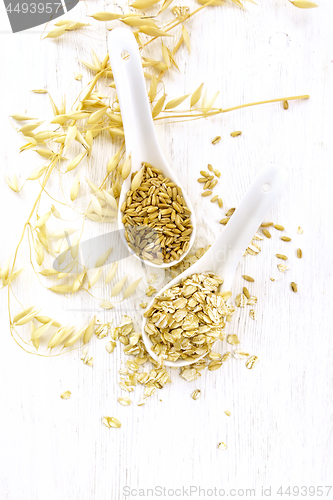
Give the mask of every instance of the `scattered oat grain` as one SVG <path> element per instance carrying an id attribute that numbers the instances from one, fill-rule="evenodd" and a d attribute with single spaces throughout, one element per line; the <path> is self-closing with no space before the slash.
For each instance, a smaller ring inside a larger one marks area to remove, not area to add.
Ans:
<path id="1" fill-rule="evenodd" d="M 257 356 L 255 355 L 251 355 L 247 360 L 245 364 L 248 369 L 253 369 L 258 362 L 259 361 Z"/>
<path id="2" fill-rule="evenodd" d="M 288 257 L 282 254 L 276 254 L 276 257 L 282 260 L 288 260 Z"/>
<path id="3" fill-rule="evenodd" d="M 236 209 L 237 208 L 231 208 L 226 212 L 225 216 L 226 214 L 226 217 L 228 217 L 232 216 Z"/>
<path id="4" fill-rule="evenodd" d="M 249 282 L 254 282 L 255 280 L 251 277 L 247 275 L 243 275 L 243 277 L 242 275 L 243 279 Z"/>
<path id="5" fill-rule="evenodd" d="M 302 251 L 299 247 L 297 250 L 297 257 L 301 259 L 302 257 Z"/>
<path id="6" fill-rule="evenodd" d="M 243 133 L 240 131 L 235 131 L 230 134 L 232 137 L 236 137 L 241 135 Z"/>
<path id="7" fill-rule="evenodd" d="M 271 238 L 271 234 L 267 229 L 263 228 L 262 231 L 262 232 L 266 238 Z"/>
<path id="8" fill-rule="evenodd" d="M 295 282 L 291 282 L 291 285 L 292 291 L 296 293 L 298 290 L 297 284 Z"/>

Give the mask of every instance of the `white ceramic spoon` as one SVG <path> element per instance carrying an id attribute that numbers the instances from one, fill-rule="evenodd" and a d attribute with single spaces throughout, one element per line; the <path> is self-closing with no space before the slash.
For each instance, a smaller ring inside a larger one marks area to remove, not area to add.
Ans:
<path id="1" fill-rule="evenodd" d="M 174 265 L 185 257 L 189 251 L 195 239 L 196 223 L 193 207 L 179 180 L 166 161 L 158 143 L 153 121 L 143 74 L 141 58 L 136 40 L 129 28 L 115 28 L 109 33 L 108 40 L 109 56 L 117 91 L 125 134 L 126 148 L 127 155 L 131 154 L 132 160 L 132 171 L 139 171 L 142 162 L 146 162 L 162 170 L 163 174 L 168 177 L 182 189 L 185 201 L 191 212 L 191 221 L 193 229 L 188 250 L 182 254 L 179 260 L 159 265 L 146 261 L 137 256 L 141 260 L 150 266 L 164 268 Z M 120 208 L 126 198 L 126 194 L 131 184 L 131 175 L 129 175 L 123 184 L 119 202 Z M 119 209 L 118 220 L 119 228 L 123 229 L 121 233 L 124 242 L 131 252 L 136 255 L 128 246 L 124 234 L 125 227 L 122 221 L 122 214 Z"/>
<path id="2" fill-rule="evenodd" d="M 225 280 L 220 290 L 230 290 L 236 268 L 250 241 L 277 197 L 281 192 L 287 177 L 286 169 L 277 165 L 270 165 L 259 172 L 246 194 L 221 234 L 209 250 L 193 265 L 169 283 L 159 292 L 157 296 L 161 295 L 169 288 L 177 284 L 183 279 L 196 273 L 213 272 L 220 276 Z M 157 361 L 159 357 L 151 350 L 152 343 L 144 328 L 147 321 L 144 317 L 142 327 L 143 340 L 150 355 Z M 178 360 L 174 362 L 165 360 L 165 365 L 176 367 L 192 364 L 194 360 Z M 152 300 L 148 307 L 149 309 L 154 304 Z M 207 354 L 196 358 L 197 361 Z"/>

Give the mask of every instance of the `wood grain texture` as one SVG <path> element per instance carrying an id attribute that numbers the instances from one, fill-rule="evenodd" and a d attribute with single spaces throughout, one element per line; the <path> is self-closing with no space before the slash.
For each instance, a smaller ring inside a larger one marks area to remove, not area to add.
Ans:
<path id="1" fill-rule="evenodd" d="M 333 60 L 332 1 L 320 0 L 320 7 L 311 11 L 296 9 L 285 0 L 247 4 L 244 10 L 231 5 L 206 9 L 189 23 L 193 55 L 189 60 L 183 47 L 179 52 L 180 73 L 174 71 L 168 80 L 167 90 L 169 99 L 193 91 L 203 80 L 210 92 L 221 91 L 217 102 L 225 108 L 243 103 L 298 94 L 311 94 L 311 100 L 291 103 L 287 111 L 278 103 L 235 111 L 210 120 L 157 125 L 157 133 L 167 159 L 177 172 L 195 205 L 198 224 L 196 247 L 212 243 L 223 228 L 217 223 L 222 216 L 218 206 L 200 198 L 201 187 L 196 181 L 199 171 L 209 163 L 223 172 L 216 192 L 223 197 L 225 210 L 238 204 L 255 174 L 270 161 L 286 166 L 290 174 L 286 190 L 267 218 L 284 225 L 293 242 L 285 244 L 273 230 L 273 239 L 262 241 L 262 253 L 256 257 L 246 256 L 239 265 L 232 289 L 238 293 L 244 285 L 241 274 L 255 276 L 255 282 L 248 287 L 258 298 L 256 322 L 249 318 L 249 307 L 238 310 L 227 332 L 239 335 L 242 348 L 258 355 L 260 363 L 250 372 L 241 361 L 231 360 L 219 371 L 205 373 L 200 380 L 188 384 L 172 370 L 172 382 L 142 407 L 136 407 L 142 390 L 135 390 L 132 407 L 122 407 L 116 400 L 121 394 L 118 371 L 124 358 L 119 346 L 111 356 L 105 351 L 105 340 L 92 339 L 88 352 L 95 357 L 93 368 L 83 365 L 77 350 L 60 357 L 44 359 L 24 353 L 9 336 L 6 289 L 0 293 L 2 352 L 0 367 L 0 495 L 2 500 L 104 500 L 125 498 L 122 487 L 140 488 L 198 486 L 205 488 L 255 488 L 259 498 L 262 485 L 275 491 L 279 486 L 332 485 L 332 421 L 333 365 L 331 288 L 332 278 L 332 200 Z M 84 34 L 70 33 L 58 41 L 40 41 L 41 29 L 12 35 L 2 15 L 0 40 L 2 65 L 0 122 L 2 174 L 17 174 L 20 182 L 39 164 L 32 152 L 18 155 L 21 140 L 9 124 L 8 115 L 19 111 L 46 118 L 52 116 L 47 96 L 31 94 L 30 89 L 46 87 L 58 103 L 65 91 L 69 102 L 88 81 L 89 74 L 77 61 L 90 58 L 91 47 L 103 58 L 107 49 L 105 23 L 94 23 Z M 79 325 L 97 311 L 100 319 L 112 318 L 116 325 L 124 313 L 131 312 L 139 328 L 139 298 L 116 310 L 101 312 L 92 300 L 82 296 L 73 303 L 40 289 L 33 275 L 26 272 L 15 289 L 24 304 L 37 303 L 45 307 L 45 312 Z M 1 227 L 0 268 L 16 246 L 24 219 L 38 189 L 32 184 L 19 195 L 10 192 L 2 176 L 0 182 Z M 100 181 L 113 148 L 110 142 L 101 142 L 86 168 L 92 181 Z M 80 3 L 68 17 L 78 19 L 104 8 L 101 2 Z M 275 253 L 287 253 L 291 269 L 283 275 L 277 271 Z M 116 416 L 122 423 L 121 429 L 108 429 L 100 423 L 104 415 Z M 118 277 L 130 271 L 142 274 L 140 267 L 124 259 Z M 87 238 L 98 233 L 95 224 L 87 225 Z M 197 402 L 189 396 L 196 387 L 203 393 Z M 64 402 L 59 396 L 64 390 L 71 390 L 72 398 Z M 51 182 L 52 193 L 60 194 L 56 175 Z M 83 83 L 73 80 L 74 70 L 84 73 Z M 67 194 L 75 174 L 62 181 Z M 298 283 L 299 293 L 291 293 L 290 281 Z M 221 440 L 229 446 L 226 452 L 216 449 Z M 295 258 L 298 246 L 303 249 L 303 260 Z M 220 134 L 223 139 L 213 147 L 211 139 Z M 27 258 L 27 245 L 22 248 L 20 262 Z M 236 129 L 244 133 L 234 139 L 229 134 Z M 305 229 L 302 236 L 295 232 L 300 224 Z M 280 279 L 271 283 L 270 275 Z M 51 203 L 45 200 L 45 212 Z M 232 417 L 223 414 L 229 408 Z"/>

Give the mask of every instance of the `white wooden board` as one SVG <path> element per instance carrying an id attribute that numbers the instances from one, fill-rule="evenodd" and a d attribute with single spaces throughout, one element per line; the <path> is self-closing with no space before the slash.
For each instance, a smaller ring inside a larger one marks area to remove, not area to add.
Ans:
<path id="1" fill-rule="evenodd" d="M 135 490 L 160 487 L 170 489 L 195 487 L 224 489 L 230 497 L 232 488 L 255 489 L 259 498 L 262 488 L 272 488 L 273 499 L 279 486 L 323 486 L 332 484 L 332 352 L 332 202 L 333 58 L 332 1 L 321 0 L 319 9 L 299 10 L 286 1 L 270 0 L 240 9 L 231 5 L 209 8 L 189 22 L 193 55 L 188 59 L 184 46 L 179 53 L 180 73 L 173 72 L 166 87 L 170 98 L 193 91 L 203 80 L 210 92 L 221 91 L 217 103 L 225 108 L 244 103 L 292 95 L 311 94 L 308 101 L 291 102 L 286 112 L 280 103 L 239 110 L 208 120 L 156 126 L 163 150 L 195 203 L 198 224 L 197 247 L 211 243 L 222 230 L 220 209 L 201 198 L 197 175 L 210 162 L 223 173 L 218 187 L 226 208 L 236 207 L 257 171 L 271 161 L 285 166 L 289 172 L 288 186 L 267 219 L 284 225 L 293 242 L 284 244 L 277 235 L 263 242 L 260 256 L 244 258 L 235 276 L 234 291 L 241 291 L 244 272 L 257 278 L 251 289 L 258 297 L 256 322 L 249 318 L 249 308 L 239 309 L 228 331 L 239 335 L 242 346 L 261 359 L 254 371 L 247 370 L 243 362 L 229 361 L 219 371 L 205 373 L 197 382 L 187 383 L 173 371 L 172 382 L 142 408 L 136 405 L 142 390 L 136 390 L 132 407 L 122 407 L 116 402 L 120 393 L 118 371 L 124 358 L 119 347 L 111 356 L 105 351 L 105 340 L 92 339 L 88 350 L 94 357 L 94 368 L 83 365 L 78 351 L 55 358 L 42 358 L 24 353 L 9 336 L 6 289 L 1 291 L 0 436 L 0 497 L 4 500 L 103 500 L 127 498 L 125 487 Z M 8 115 L 21 111 L 45 118 L 52 116 L 47 96 L 30 93 L 33 88 L 47 88 L 58 103 L 63 92 L 74 97 L 90 74 L 77 61 L 90 58 L 91 47 L 103 58 L 106 52 L 105 23 L 95 24 L 84 33 L 71 33 L 57 41 L 41 41 L 41 29 L 12 35 L 1 5 L 1 112 L 0 117 L 1 157 L 0 197 L 1 215 L 0 268 L 14 249 L 38 188 L 31 185 L 18 196 L 8 189 L 3 176 L 17 173 L 20 183 L 38 163 L 33 153 L 17 154 L 21 141 L 10 124 Z M 76 306 L 39 288 L 34 277 L 27 272 L 15 289 L 24 304 L 39 302 L 47 312 L 79 324 L 95 312 L 96 303 L 82 296 Z M 113 150 L 109 142 L 101 144 L 89 166 L 90 179 L 98 181 Z M 96 2 L 80 3 L 68 18 L 80 19 L 104 7 Z M 291 269 L 284 275 L 277 271 L 275 253 L 288 253 Z M 122 429 L 108 429 L 100 423 L 103 415 L 117 416 L 122 422 Z M 99 318 L 113 318 L 116 325 L 129 306 L 106 313 L 98 311 Z M 203 397 L 194 402 L 189 395 L 198 387 Z M 73 71 L 83 71 L 83 84 L 73 79 Z M 73 392 L 70 400 L 62 401 L 59 395 L 66 390 Z M 298 283 L 299 291 L 296 295 L 290 291 L 290 281 Z M 63 180 L 65 192 L 69 191 L 73 176 Z M 303 260 L 295 259 L 295 248 L 303 248 Z M 216 449 L 221 440 L 229 446 L 226 452 Z M 221 134 L 220 144 L 212 146 L 211 138 Z M 242 130 L 242 137 L 231 138 L 231 131 Z M 20 260 L 27 259 L 27 248 L 24 244 Z M 137 298 L 132 313 L 139 320 Z M 157 492 L 146 492 L 147 498 L 159 497 Z M 302 236 L 295 232 L 300 224 L 305 229 Z M 94 235 L 95 225 L 89 226 L 88 236 Z M 199 498 L 199 493 L 192 490 L 192 498 Z M 272 284 L 270 276 L 280 278 Z M 223 414 L 229 408 L 232 417 Z M 58 183 L 56 175 L 50 185 Z"/>

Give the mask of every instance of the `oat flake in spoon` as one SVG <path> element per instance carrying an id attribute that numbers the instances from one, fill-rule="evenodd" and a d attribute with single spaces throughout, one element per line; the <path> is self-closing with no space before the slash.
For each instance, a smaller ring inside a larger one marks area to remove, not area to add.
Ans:
<path id="1" fill-rule="evenodd" d="M 208 251 L 192 266 L 169 283 L 152 302 L 144 315 L 142 334 L 145 345 L 150 355 L 157 361 L 162 361 L 169 366 L 183 366 L 191 364 L 207 354 L 216 340 L 224 338 L 224 322 L 223 317 L 233 313 L 226 303 L 236 268 L 248 244 L 285 184 L 286 178 L 286 170 L 276 165 L 271 165 L 260 171 L 245 196 L 220 236 Z"/>

